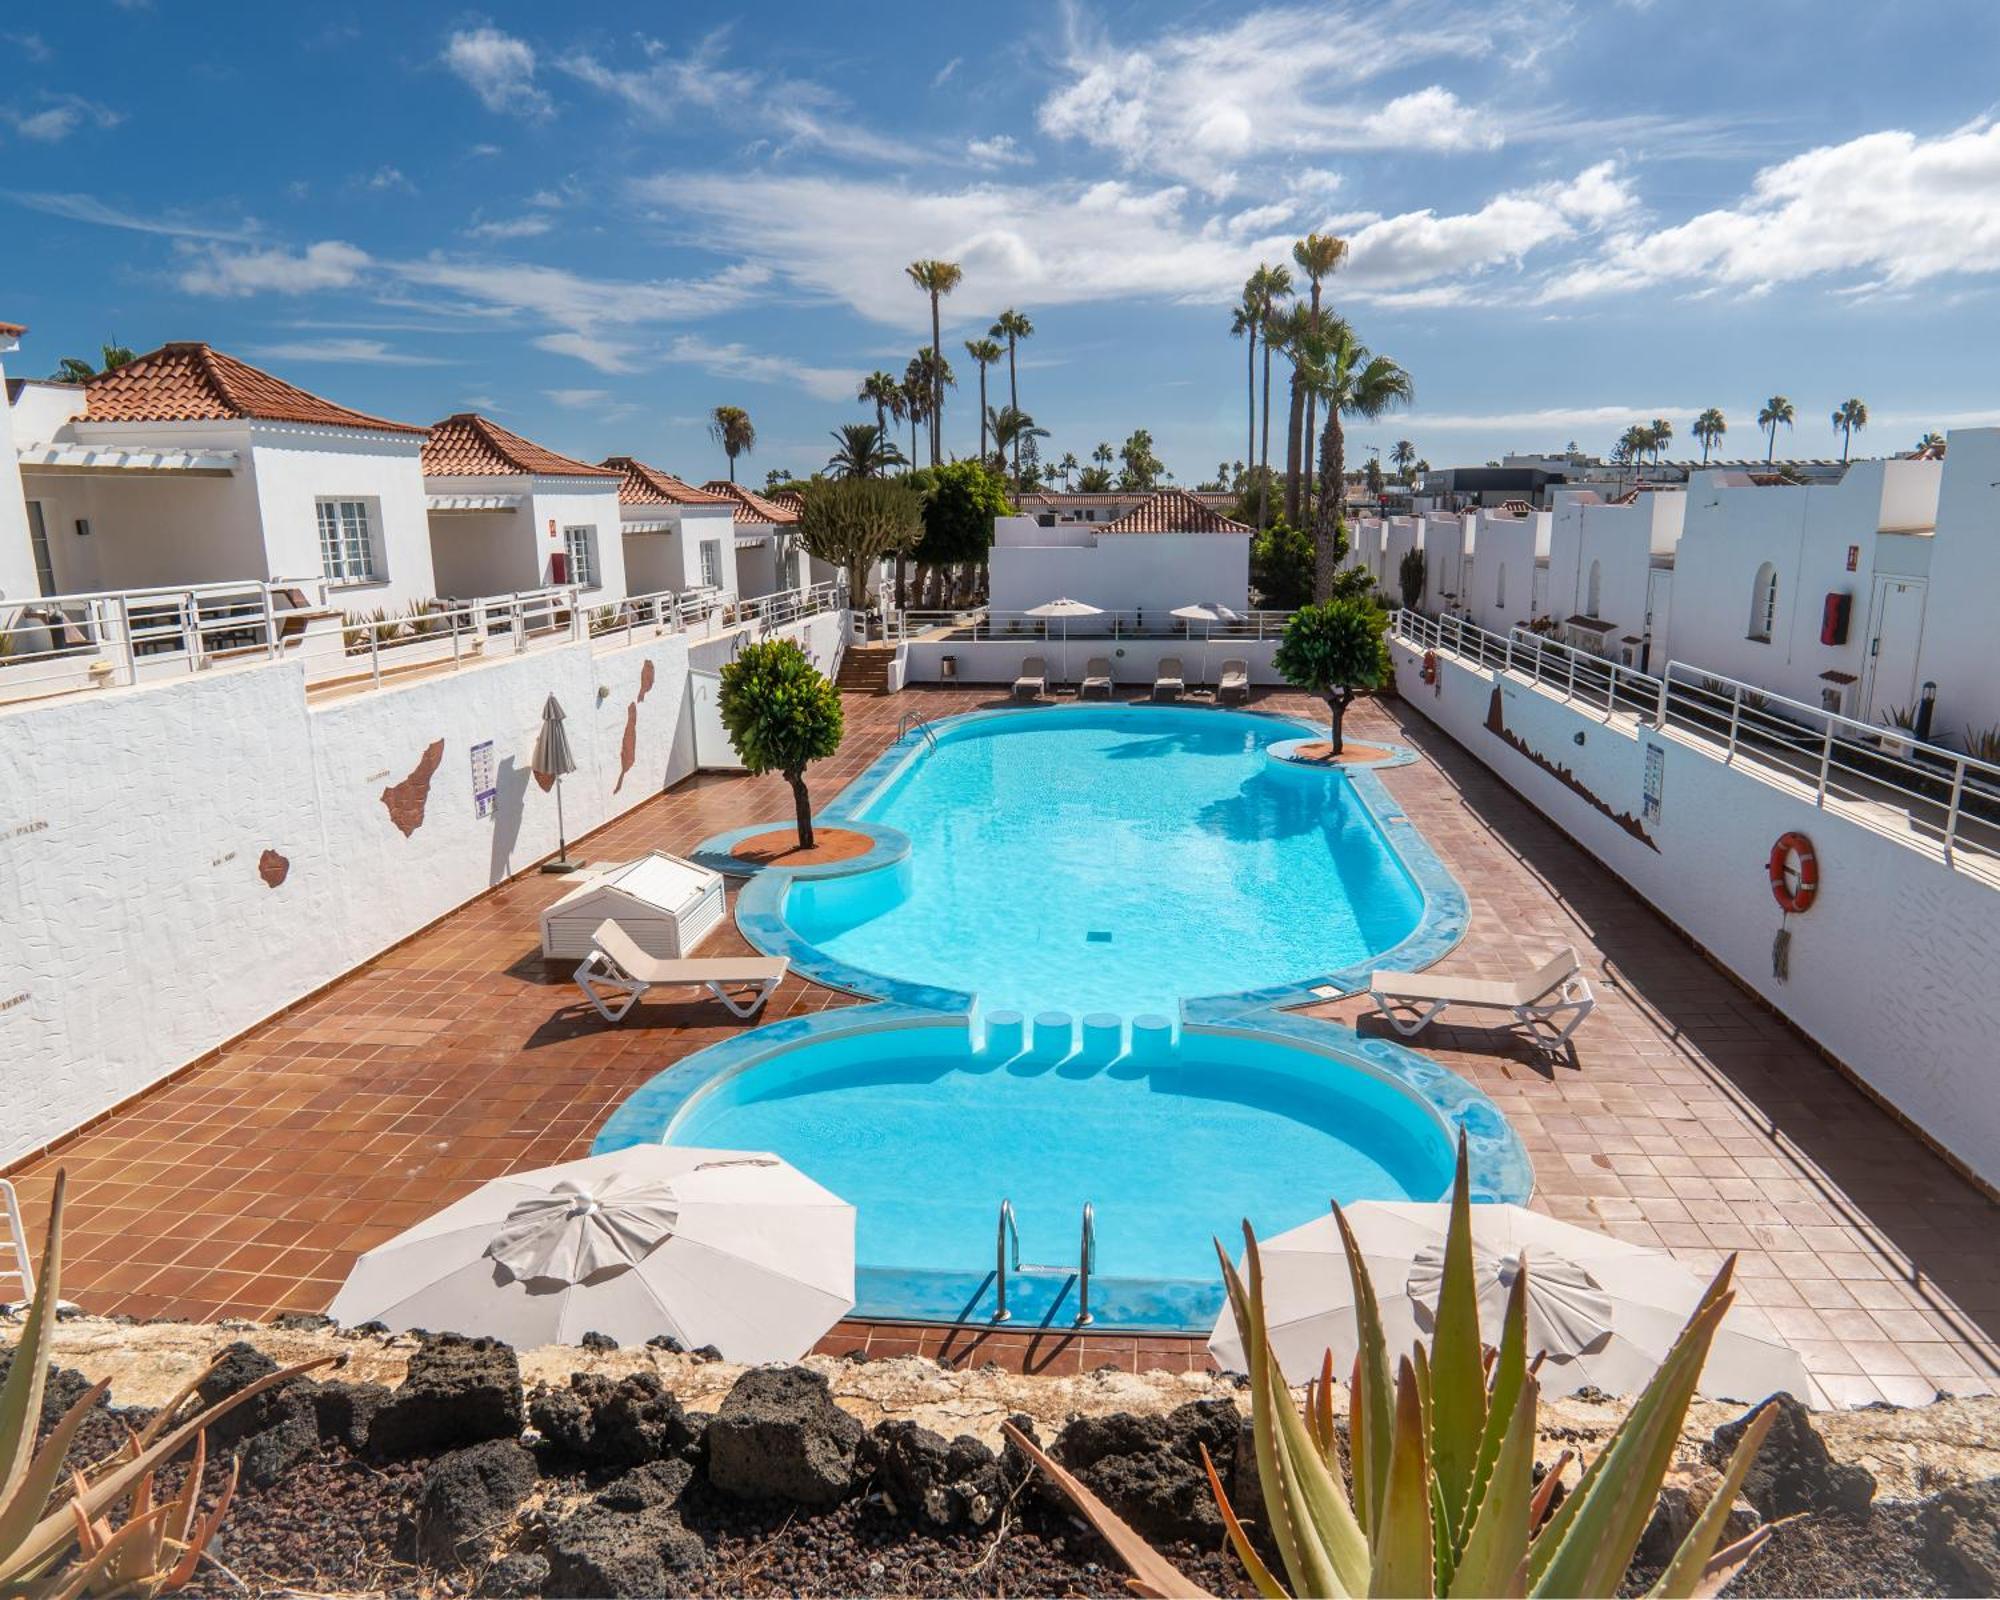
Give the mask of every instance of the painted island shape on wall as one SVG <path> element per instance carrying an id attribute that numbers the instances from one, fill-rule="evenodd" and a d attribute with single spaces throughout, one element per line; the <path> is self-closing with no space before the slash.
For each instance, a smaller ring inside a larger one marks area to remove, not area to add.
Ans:
<path id="1" fill-rule="evenodd" d="M 405 779 L 384 789 L 380 797 L 394 825 L 408 838 L 424 822 L 431 783 L 442 762 L 445 746 L 444 739 L 437 739 L 427 747 L 416 766 Z"/>

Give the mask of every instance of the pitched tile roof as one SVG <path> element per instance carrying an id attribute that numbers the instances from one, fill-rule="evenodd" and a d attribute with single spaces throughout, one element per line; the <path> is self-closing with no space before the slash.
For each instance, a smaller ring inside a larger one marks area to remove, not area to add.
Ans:
<path id="1" fill-rule="evenodd" d="M 619 497 L 621 504 L 650 505 L 693 505 L 716 506 L 731 504 L 728 497 L 697 488 L 674 476 L 630 457 L 607 457 L 600 465 L 623 474 Z"/>
<path id="2" fill-rule="evenodd" d="M 798 490 L 787 489 L 776 492 L 766 497 L 771 504 L 796 515 L 804 510 L 804 497 Z"/>
<path id="3" fill-rule="evenodd" d="M 798 513 L 780 506 L 739 484 L 726 480 L 711 480 L 702 486 L 706 490 L 726 497 L 735 503 L 734 520 L 740 523 L 762 523 L 789 525 L 798 522 Z"/>
<path id="4" fill-rule="evenodd" d="M 427 432 L 421 427 L 371 416 L 328 401 L 200 342 L 172 343 L 95 378 L 86 385 L 83 420 L 113 422 L 166 422 L 224 420 L 261 420 L 417 434 Z"/>
<path id="5" fill-rule="evenodd" d="M 470 411 L 449 417 L 432 426 L 422 454 L 422 470 L 425 477 L 523 475 L 562 477 L 617 478 L 622 474 L 614 469 L 597 467 L 546 449 Z"/>
<path id="6" fill-rule="evenodd" d="M 27 328 L 23 325 L 16 324 L 9 322 L 0 322 L 0 337 L 18 338 L 27 332 Z"/>
<path id="7" fill-rule="evenodd" d="M 1097 531 L 1111 533 L 1252 533 L 1250 526 L 1222 515 L 1185 490 L 1170 488 L 1153 495 L 1124 516 L 1103 526 Z"/>

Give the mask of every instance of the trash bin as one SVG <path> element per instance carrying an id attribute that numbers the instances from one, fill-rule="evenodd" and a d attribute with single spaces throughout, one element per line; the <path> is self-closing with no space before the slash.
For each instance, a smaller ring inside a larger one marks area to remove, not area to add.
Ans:
<path id="1" fill-rule="evenodd" d="M 955 682 L 957 675 L 957 657 L 952 654 L 945 654 L 940 657 L 939 667 L 940 681 L 947 682 Z"/>

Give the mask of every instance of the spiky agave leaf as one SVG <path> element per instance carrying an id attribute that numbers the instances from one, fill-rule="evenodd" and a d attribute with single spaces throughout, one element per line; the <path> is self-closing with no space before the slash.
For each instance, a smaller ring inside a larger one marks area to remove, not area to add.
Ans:
<path id="1" fill-rule="evenodd" d="M 1469 1504 L 1487 1424 L 1486 1392 L 1473 1255 L 1467 1142 L 1460 1131 L 1441 1278 L 1428 1366 L 1427 1392 L 1431 1455 L 1442 1516 L 1440 1549 L 1460 1549 L 1469 1523 Z M 1449 1585 L 1449 1570 L 1439 1572 L 1440 1586 Z"/>
<path id="2" fill-rule="evenodd" d="M 1435 1483 L 1415 1364 L 1406 1358 L 1399 1367 L 1394 1435 L 1390 1453 L 1387 1487 L 1374 1543 L 1370 1595 L 1401 1597 L 1437 1595 L 1436 1576 Z"/>
<path id="3" fill-rule="evenodd" d="M 1350 1458 L 1358 1520 L 1372 1539 L 1386 1485 L 1390 1442 L 1393 1436 L 1393 1388 L 1379 1305 L 1370 1275 L 1357 1240 L 1342 1209 L 1336 1204 L 1332 1208 L 1342 1240 L 1352 1286 L 1357 1332 L 1357 1352 L 1350 1398 Z"/>
<path id="4" fill-rule="evenodd" d="M 109 1387 L 101 1381 L 83 1394 L 62 1417 L 27 1465 L 10 1500 L 0 1507 L 0 1563 L 4 1563 L 8 1553 L 25 1540 L 41 1516 L 63 1472 L 65 1459 L 78 1430 Z M 16 1362 L 26 1358 L 17 1350 Z"/>
<path id="5" fill-rule="evenodd" d="M 1258 1592 L 1266 1600 L 1286 1600 L 1287 1592 L 1265 1563 L 1250 1541 L 1219 1478 L 1205 1444 L 1199 1446 L 1204 1469 L 1232 1546 Z"/>
<path id="6" fill-rule="evenodd" d="M 1728 1558 L 1728 1569 L 1717 1582 L 1713 1568 L 1717 1545 L 1742 1485 L 1777 1415 L 1777 1407 L 1767 1404 L 1758 1411 L 1740 1438 L 1716 1490 L 1662 1574 L 1648 1592 L 1648 1600 L 1693 1600 L 1710 1580 L 1718 1590 L 1737 1569 L 1754 1555 L 1771 1533 L 1770 1524 L 1763 1525 L 1722 1553 Z"/>
<path id="7" fill-rule="evenodd" d="M 17 1501 L 35 1456 L 34 1445 L 40 1417 L 53 1316 L 60 1285 L 60 1225 L 66 1196 L 66 1172 L 56 1173 L 40 1270 L 5 1382 L 0 1384 L 0 1523 Z"/>
<path id="8" fill-rule="evenodd" d="M 1471 1503 L 1471 1524 L 1453 1571 L 1449 1594 L 1505 1600 L 1519 1600 L 1526 1592 L 1538 1387 L 1531 1379 L 1515 1387 L 1495 1459 Z"/>

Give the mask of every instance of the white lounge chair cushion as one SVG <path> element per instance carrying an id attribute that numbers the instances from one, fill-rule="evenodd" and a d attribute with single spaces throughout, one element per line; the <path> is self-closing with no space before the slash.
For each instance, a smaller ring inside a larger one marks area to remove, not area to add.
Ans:
<path id="1" fill-rule="evenodd" d="M 606 920 L 593 932 L 593 942 L 626 977 L 647 985 L 703 984 L 740 985 L 775 983 L 789 971 L 789 959 L 757 956 L 666 959 L 652 956 L 636 944 L 614 921 Z"/>

